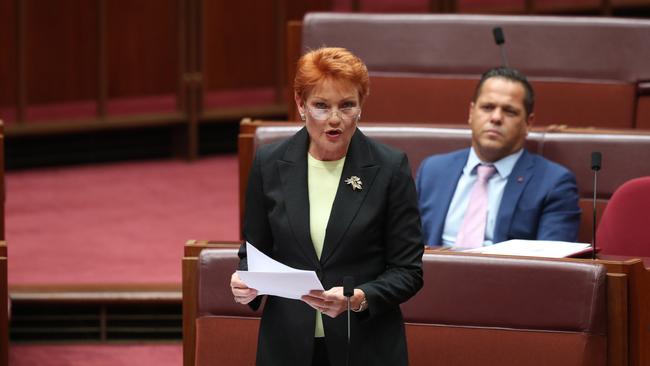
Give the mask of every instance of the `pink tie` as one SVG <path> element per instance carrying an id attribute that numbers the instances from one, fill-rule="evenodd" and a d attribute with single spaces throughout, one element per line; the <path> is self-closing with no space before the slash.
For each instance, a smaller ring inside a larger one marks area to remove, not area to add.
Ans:
<path id="1" fill-rule="evenodd" d="M 483 243 L 485 234 L 485 229 L 487 218 L 488 196 L 487 189 L 488 181 L 495 172 L 494 166 L 490 165 L 479 165 L 477 169 L 478 178 L 473 187 L 470 198 L 469 204 L 456 240 L 456 246 L 466 248 L 474 248 L 481 247 Z"/>

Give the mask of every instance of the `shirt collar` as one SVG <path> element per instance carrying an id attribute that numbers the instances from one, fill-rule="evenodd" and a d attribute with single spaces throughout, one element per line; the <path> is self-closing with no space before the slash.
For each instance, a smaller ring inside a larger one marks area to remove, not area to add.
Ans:
<path id="1" fill-rule="evenodd" d="M 523 153 L 523 148 L 514 153 L 503 158 L 493 163 L 485 163 L 480 160 L 475 151 L 473 147 L 470 150 L 467 162 L 463 170 L 463 173 L 468 175 L 472 174 L 476 174 L 476 167 L 480 164 L 489 165 L 493 165 L 496 169 L 496 173 L 498 173 L 500 177 L 507 178 L 511 173 L 515 165 L 519 158 Z"/>

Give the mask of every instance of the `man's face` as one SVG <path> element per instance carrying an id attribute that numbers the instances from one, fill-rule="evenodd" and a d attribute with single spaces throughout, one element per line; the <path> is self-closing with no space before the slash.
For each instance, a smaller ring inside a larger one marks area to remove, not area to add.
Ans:
<path id="1" fill-rule="evenodd" d="M 469 115 L 469 124 L 472 130 L 472 146 L 481 160 L 487 162 L 494 162 L 515 152 L 523 147 L 529 129 L 532 124 L 534 118 L 533 114 L 527 115 L 524 105 L 525 90 L 522 84 L 498 77 L 488 78 L 483 84 L 476 101 L 470 104 Z"/>

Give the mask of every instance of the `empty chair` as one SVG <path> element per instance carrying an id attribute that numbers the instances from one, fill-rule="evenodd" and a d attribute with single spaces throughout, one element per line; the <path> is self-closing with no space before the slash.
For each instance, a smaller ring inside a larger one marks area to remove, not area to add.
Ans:
<path id="1" fill-rule="evenodd" d="M 616 190 L 607 205 L 600 222 L 597 232 L 597 246 L 601 249 L 601 253 L 606 254 L 631 256 L 650 257 L 650 235 L 648 235 L 648 227 L 650 227 L 650 187 L 650 176 L 628 180 Z"/>
<path id="2" fill-rule="evenodd" d="M 255 361 L 259 320 L 261 309 L 254 313 L 248 306 L 235 303 L 230 288 L 230 276 L 236 270 L 239 259 L 237 255 L 237 249 L 211 249 L 202 251 L 199 257 L 197 274 L 198 280 L 198 298 L 196 306 L 197 317 L 195 321 L 196 331 L 195 366 L 218 365 L 253 365 Z"/>
<path id="3" fill-rule="evenodd" d="M 606 269 L 599 264 L 498 257 L 434 254 L 426 253 L 423 258 L 424 288 L 402 307 L 407 329 L 410 364 L 414 366 L 423 365 L 500 365 L 524 365 L 605 366 L 607 359 Z"/>

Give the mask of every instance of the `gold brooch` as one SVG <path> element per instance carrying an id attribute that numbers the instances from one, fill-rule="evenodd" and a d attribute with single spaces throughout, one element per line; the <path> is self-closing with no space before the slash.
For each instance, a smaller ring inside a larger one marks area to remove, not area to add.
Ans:
<path id="1" fill-rule="evenodd" d="M 356 176 L 350 176 L 352 177 L 346 179 L 345 182 L 346 184 L 351 185 L 352 189 L 355 190 L 362 190 L 362 182 L 360 178 Z"/>

